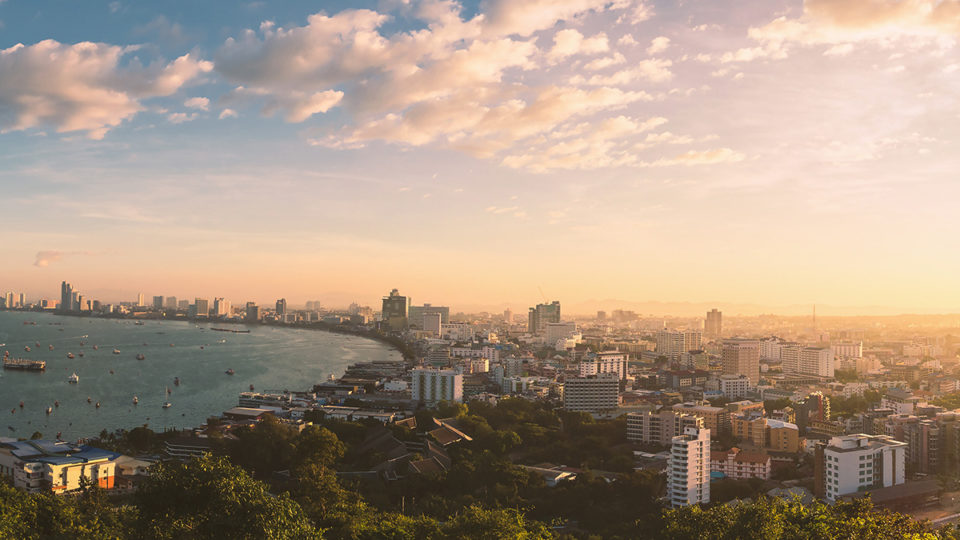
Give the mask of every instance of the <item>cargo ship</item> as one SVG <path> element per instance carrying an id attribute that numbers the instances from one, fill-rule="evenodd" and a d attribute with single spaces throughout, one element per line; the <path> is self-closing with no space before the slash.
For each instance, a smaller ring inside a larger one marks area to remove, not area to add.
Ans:
<path id="1" fill-rule="evenodd" d="M 19 359 L 4 358 L 3 363 L 3 369 L 15 369 L 33 371 L 45 371 L 45 361 L 38 361 L 22 359 L 18 358 Z"/>

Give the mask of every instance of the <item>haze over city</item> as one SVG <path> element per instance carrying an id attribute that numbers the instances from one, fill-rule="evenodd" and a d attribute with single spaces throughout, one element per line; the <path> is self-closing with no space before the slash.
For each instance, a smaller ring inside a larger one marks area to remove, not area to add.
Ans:
<path id="1" fill-rule="evenodd" d="M 960 18 L 954 3 L 937 1 L 601 2 L 432 1 L 234 3 L 8 1 L 0 3 L 0 177 L 4 190 L 4 279 L 33 297 L 51 296 L 65 277 L 107 301 L 130 300 L 135 294 L 216 295 L 267 302 L 282 295 L 294 302 L 373 303 L 390 288 L 465 311 L 529 305 L 547 295 L 588 311 L 604 299 L 758 306 L 742 312 L 807 311 L 814 303 L 839 313 L 952 312 L 960 300 L 953 278 L 960 269 L 960 254 L 950 248 L 954 236 L 960 75 L 956 47 Z"/>

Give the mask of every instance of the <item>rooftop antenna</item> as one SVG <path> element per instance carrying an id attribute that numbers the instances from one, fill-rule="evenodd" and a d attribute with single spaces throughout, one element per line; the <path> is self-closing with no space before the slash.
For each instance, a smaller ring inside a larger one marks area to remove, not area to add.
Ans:
<path id="1" fill-rule="evenodd" d="M 543 299 L 544 304 L 548 304 L 548 300 L 543 291 L 541 286 L 538 285 L 538 289 Z"/>

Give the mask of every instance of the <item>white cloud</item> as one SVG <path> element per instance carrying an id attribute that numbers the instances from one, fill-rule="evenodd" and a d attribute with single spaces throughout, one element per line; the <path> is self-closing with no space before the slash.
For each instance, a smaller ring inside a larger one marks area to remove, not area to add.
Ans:
<path id="1" fill-rule="evenodd" d="M 7 131 L 23 130 L 51 124 L 58 132 L 84 131 L 89 138 L 100 139 L 112 128 L 131 118 L 144 108 L 139 100 L 172 94 L 200 74 L 212 70 L 212 65 L 187 54 L 169 63 L 157 62 L 144 66 L 136 60 L 122 61 L 133 49 L 99 43 L 84 42 L 70 45 L 51 40 L 46 40 L 29 46 L 19 44 L 0 52 L 0 109 L 8 112 L 0 116 L 0 129 Z"/>
<path id="2" fill-rule="evenodd" d="M 665 51 L 669 47 L 670 43 L 670 39 L 664 36 L 660 36 L 655 38 L 651 41 L 651 45 L 646 49 L 647 54 L 651 55 L 655 55 Z"/>
<path id="3" fill-rule="evenodd" d="M 728 148 L 718 148 L 720 149 L 702 150 L 704 151 L 691 150 L 671 158 L 662 158 L 651 163 L 645 163 L 642 165 L 655 167 L 680 165 L 687 166 L 707 165 L 739 162 L 745 160 L 745 155 Z"/>
<path id="4" fill-rule="evenodd" d="M 190 113 L 179 112 L 175 113 L 172 113 L 167 116 L 168 122 L 175 124 L 179 124 L 192 121 L 198 117 L 198 113 Z"/>
<path id="5" fill-rule="evenodd" d="M 607 36 L 603 33 L 598 34 L 587 39 L 578 31 L 574 29 L 564 29 L 554 33 L 554 43 L 553 47 L 547 55 L 548 60 L 552 63 L 558 62 L 570 56 L 578 54 L 590 55 L 605 52 L 609 50 L 609 45 Z"/>
<path id="6" fill-rule="evenodd" d="M 194 97 L 188 99 L 184 102 L 184 106 L 190 108 L 197 109 L 205 111 L 209 110 L 210 99 L 203 97 Z"/>
<path id="7" fill-rule="evenodd" d="M 238 113 L 234 110 L 229 108 L 224 108 L 218 116 L 219 119 L 234 118 L 238 117 Z"/>
<path id="8" fill-rule="evenodd" d="M 638 44 L 638 43 L 632 34 L 626 34 L 617 40 L 617 44 L 622 47 L 632 46 Z"/>
<path id="9" fill-rule="evenodd" d="M 669 80 L 674 76 L 669 68 L 673 65 L 670 60 L 652 59 L 635 62 L 634 67 L 621 70 L 607 76 L 601 75 L 595 75 L 587 79 L 581 75 L 577 75 L 570 79 L 571 84 L 579 85 L 584 84 L 592 86 L 620 86 L 634 83 L 639 80 L 646 80 L 652 82 L 664 82 Z"/>
<path id="10" fill-rule="evenodd" d="M 595 71 L 604 69 L 613 66 L 625 63 L 627 59 L 620 53 L 618 52 L 611 56 L 596 59 L 587 63 L 583 68 L 589 71 Z"/>

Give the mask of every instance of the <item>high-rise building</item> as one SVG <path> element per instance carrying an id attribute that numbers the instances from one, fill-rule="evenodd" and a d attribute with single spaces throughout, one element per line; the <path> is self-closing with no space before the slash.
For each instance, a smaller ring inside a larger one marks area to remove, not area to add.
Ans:
<path id="1" fill-rule="evenodd" d="M 434 312 L 425 314 L 422 316 L 423 324 L 423 330 L 430 333 L 435 337 L 440 337 L 443 326 L 441 313 Z"/>
<path id="2" fill-rule="evenodd" d="M 625 379 L 627 375 L 627 354 L 619 351 L 604 351 L 588 357 L 580 362 L 579 367 L 581 377 L 585 377 L 602 373 L 616 373 L 621 380 Z"/>
<path id="3" fill-rule="evenodd" d="M 463 398 L 463 375 L 453 370 L 427 369 L 413 369 L 412 374 L 411 396 L 414 401 L 424 403 L 428 405 L 433 405 L 441 401 L 462 402 Z"/>
<path id="4" fill-rule="evenodd" d="M 410 302 L 408 297 L 400 295 L 397 289 L 392 289 L 388 296 L 382 297 L 382 309 L 381 314 L 382 320 L 388 327 L 392 331 L 404 331 L 408 326 L 408 318 Z"/>
<path id="5" fill-rule="evenodd" d="M 504 310 L 503 315 L 504 321 L 508 324 L 512 324 L 513 320 L 513 314 L 512 310 L 508 308 Z"/>
<path id="6" fill-rule="evenodd" d="M 722 335 L 722 313 L 716 309 L 713 309 L 706 313 L 706 318 L 704 330 L 704 334 L 708 337 L 712 339 L 720 338 Z"/>
<path id="7" fill-rule="evenodd" d="M 245 320 L 249 322 L 258 322 L 260 319 L 260 309 L 255 302 L 247 302 L 245 309 Z"/>
<path id="8" fill-rule="evenodd" d="M 8 309 L 13 309 L 17 307 L 15 298 L 13 292 L 8 292 L 3 296 L 4 307 Z"/>
<path id="9" fill-rule="evenodd" d="M 758 385 L 760 380 L 759 369 L 759 341 L 749 339 L 728 339 L 723 342 L 722 356 L 723 364 L 723 374 L 734 375 L 746 375 L 749 379 L 752 386 Z"/>
<path id="10" fill-rule="evenodd" d="M 162 296 L 153 296 L 153 300 L 152 307 L 157 310 L 159 310 L 163 309 L 164 303 L 164 297 Z"/>
<path id="11" fill-rule="evenodd" d="M 287 302 L 284 297 L 276 301 L 275 310 L 276 315 L 281 317 L 286 314 L 287 310 Z"/>
<path id="12" fill-rule="evenodd" d="M 209 300 L 202 298 L 195 298 L 195 317 L 205 318 L 209 316 L 210 311 Z"/>
<path id="13" fill-rule="evenodd" d="M 190 307 L 190 303 L 189 300 L 179 300 L 177 304 L 177 307 L 178 311 L 189 311 Z"/>
<path id="14" fill-rule="evenodd" d="M 138 293 L 137 302 L 137 307 L 146 307 L 145 298 L 144 294 L 142 293 Z"/>
<path id="15" fill-rule="evenodd" d="M 678 360 L 682 354 L 697 350 L 702 350 L 702 332 L 698 330 L 682 330 L 662 329 L 657 332 L 656 340 L 657 340 L 656 352 L 660 355 L 664 356 L 671 360 Z"/>
<path id="16" fill-rule="evenodd" d="M 597 313 L 596 318 L 598 322 L 602 322 L 606 321 L 607 315 L 606 311 L 597 311 Z"/>
<path id="17" fill-rule="evenodd" d="M 538 304 L 534 307 L 529 308 L 528 317 L 528 333 L 535 334 L 544 331 L 548 322 L 558 323 L 561 322 L 561 307 L 559 301 L 554 301 L 549 304 Z"/>
<path id="18" fill-rule="evenodd" d="M 685 427 L 682 435 L 673 437 L 667 467 L 667 497 L 671 506 L 678 507 L 710 503 L 710 467 L 711 455 L 710 430 L 705 428 Z"/>
<path id="19" fill-rule="evenodd" d="M 829 444 L 819 443 L 815 451 L 814 494 L 819 497 L 823 497 L 832 502 L 844 495 L 903 484 L 905 480 L 905 460 L 907 444 L 886 436 L 874 436 L 862 434 L 835 436 L 829 440 Z"/>
<path id="20" fill-rule="evenodd" d="M 576 322 L 552 322 L 544 324 L 543 328 L 545 335 L 546 346 L 554 346 L 558 340 L 570 338 L 578 333 L 578 328 Z"/>
<path id="21" fill-rule="evenodd" d="M 61 284 L 61 295 L 60 310 L 66 312 L 76 311 L 79 307 L 75 304 L 76 294 L 71 284 L 64 281 Z"/>
<path id="22" fill-rule="evenodd" d="M 19 293 L 17 296 L 17 307 L 21 308 L 25 308 L 26 306 L 26 298 L 24 293 Z"/>
<path id="23" fill-rule="evenodd" d="M 835 360 L 833 352 L 830 347 L 808 347 L 793 343 L 781 345 L 780 353 L 782 365 L 782 369 L 785 374 L 791 374 L 795 373 L 825 377 L 833 377 L 835 369 Z"/>
<path id="24" fill-rule="evenodd" d="M 446 306 L 434 306 L 426 302 L 423 306 L 416 306 L 410 305 L 408 311 L 408 321 L 411 328 L 425 329 L 424 324 L 424 316 L 430 314 L 437 313 L 441 315 L 441 324 L 449 324 L 449 314 L 450 308 Z"/>
<path id="25" fill-rule="evenodd" d="M 667 409 L 663 409 L 657 412 L 648 411 L 646 412 L 630 413 L 626 416 L 627 426 L 627 439 L 634 442 L 667 446 L 671 445 L 673 437 L 683 434 L 686 427 L 704 428 L 704 420 L 699 417 Z"/>
<path id="26" fill-rule="evenodd" d="M 222 297 L 218 297 L 214 299 L 214 303 L 213 308 L 214 316 L 219 317 L 225 317 L 230 315 L 231 311 L 231 305 L 230 301 L 226 300 Z"/>
<path id="27" fill-rule="evenodd" d="M 172 310 L 176 310 L 178 306 L 177 299 L 175 296 L 170 296 L 165 298 L 164 303 L 164 308 Z"/>
<path id="28" fill-rule="evenodd" d="M 564 386 L 564 408 L 568 410 L 592 413 L 614 410 L 619 406 L 619 391 L 620 379 L 616 373 L 605 373 L 592 376 L 566 379 Z"/>

